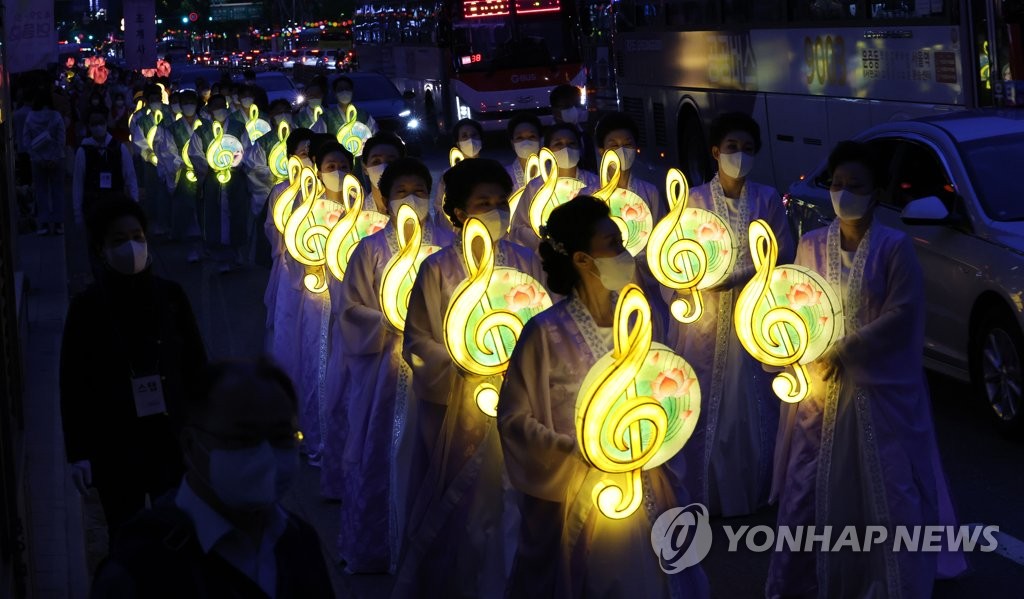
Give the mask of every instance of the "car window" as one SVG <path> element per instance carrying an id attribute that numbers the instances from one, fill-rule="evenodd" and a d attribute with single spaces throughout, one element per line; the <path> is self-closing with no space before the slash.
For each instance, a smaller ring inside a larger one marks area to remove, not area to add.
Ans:
<path id="1" fill-rule="evenodd" d="M 393 84 L 385 78 L 361 78 L 354 81 L 355 88 L 353 101 L 357 103 L 360 101 L 372 101 L 394 99 L 402 100 L 401 95 Z"/>
<path id="2" fill-rule="evenodd" d="M 882 202 L 901 210 L 911 201 L 925 197 L 934 196 L 942 200 L 950 211 L 954 209 L 956 193 L 955 189 L 945 167 L 933 148 L 923 143 L 912 140 L 902 139 L 898 141 L 898 147 L 890 166 L 891 179 L 887 196 Z"/>
<path id="3" fill-rule="evenodd" d="M 1020 200 L 1020 192 L 1015 180 L 1019 175 L 1021 167 L 1021 157 L 1024 153 L 1024 135 L 1015 134 L 980 139 L 963 145 L 962 154 L 979 201 L 985 213 L 991 218 L 998 221 L 1024 221 L 1024 204 Z"/>
<path id="4" fill-rule="evenodd" d="M 873 139 L 866 142 L 871 149 L 879 158 L 880 164 L 889 169 L 891 169 L 898 151 L 903 141 L 897 138 L 882 137 Z M 814 179 L 815 186 L 828 191 L 831 185 L 831 177 L 826 163 L 824 168 Z M 887 201 L 889 194 L 888 190 L 883 190 L 883 203 L 889 203 Z"/>

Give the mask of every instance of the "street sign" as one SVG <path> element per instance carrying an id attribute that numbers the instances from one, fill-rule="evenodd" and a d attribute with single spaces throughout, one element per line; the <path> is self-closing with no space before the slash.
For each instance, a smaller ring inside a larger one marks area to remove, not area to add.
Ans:
<path id="1" fill-rule="evenodd" d="M 263 8 L 262 4 L 249 2 L 239 3 L 224 3 L 213 0 L 210 6 L 210 12 L 211 20 L 216 21 L 248 21 L 261 19 L 263 15 Z"/>
<path id="2" fill-rule="evenodd" d="M 128 67 L 132 69 L 152 68 L 156 60 L 156 26 L 154 17 L 155 11 L 155 0 L 124 0 L 123 6 L 126 30 L 124 37 L 124 56 Z"/>

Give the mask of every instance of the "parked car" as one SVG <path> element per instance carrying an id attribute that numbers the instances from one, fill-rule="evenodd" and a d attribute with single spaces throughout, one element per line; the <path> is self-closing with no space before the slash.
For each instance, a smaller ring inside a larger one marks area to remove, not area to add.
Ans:
<path id="1" fill-rule="evenodd" d="M 335 49 L 325 50 L 321 55 L 318 61 L 318 67 L 324 68 L 328 70 L 336 70 L 338 61 L 343 52 Z"/>
<path id="2" fill-rule="evenodd" d="M 369 72 L 360 72 L 343 75 L 352 80 L 354 87 L 353 104 L 369 113 L 377 123 L 380 129 L 398 134 L 415 152 L 421 141 L 421 122 L 412 110 L 409 103 L 390 80 L 384 74 Z M 329 96 L 327 101 L 334 104 L 334 98 Z M 331 86 L 336 77 L 329 82 Z"/>
<path id="3" fill-rule="evenodd" d="M 976 393 L 988 401 L 1000 429 L 1024 431 L 1024 367 L 1024 207 L 1016 179 L 1024 162 L 1024 111 L 973 110 L 920 119 L 887 123 L 870 128 L 856 138 L 871 145 L 889 168 L 891 178 L 876 214 L 879 222 L 906 232 L 914 241 L 924 277 L 926 307 L 925 358 L 928 368 L 973 383 Z M 834 217 L 829 196 L 827 171 L 825 163 L 791 187 L 785 198 L 796 231 L 827 224 Z"/>
<path id="4" fill-rule="evenodd" d="M 258 72 L 255 79 L 255 84 L 262 88 L 267 94 L 267 101 L 272 102 L 277 99 L 285 99 L 294 106 L 298 103 L 299 92 L 295 87 L 291 80 L 282 73 L 274 71 Z"/>
<path id="5" fill-rule="evenodd" d="M 321 50 L 317 49 L 307 49 L 302 52 L 301 62 L 303 66 L 310 67 L 316 67 L 322 54 Z"/>
<path id="6" fill-rule="evenodd" d="M 282 68 L 286 69 L 290 69 L 294 68 L 295 64 L 301 60 L 300 50 L 294 49 L 293 50 L 289 50 L 283 53 L 281 61 Z"/>

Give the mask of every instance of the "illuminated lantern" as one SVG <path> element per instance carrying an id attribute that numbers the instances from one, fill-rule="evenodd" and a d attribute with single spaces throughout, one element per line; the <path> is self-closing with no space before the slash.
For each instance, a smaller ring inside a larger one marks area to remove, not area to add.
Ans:
<path id="1" fill-rule="evenodd" d="M 653 275 L 663 285 L 678 292 L 688 291 L 693 295 L 690 301 L 678 296 L 670 306 L 674 317 L 682 323 L 693 323 L 703 314 L 703 303 L 700 291 L 724 282 L 733 269 L 737 254 L 734 235 L 728 223 L 712 211 L 687 207 L 689 190 L 688 184 L 682 172 L 674 168 L 669 170 L 666 180 L 666 191 L 671 211 L 653 228 L 647 250 L 647 261 Z"/>
<path id="2" fill-rule="evenodd" d="M 576 437 L 584 459 L 592 466 L 605 474 L 592 491 L 593 500 L 603 515 L 613 519 L 627 518 L 638 509 L 643 499 L 641 472 L 662 465 L 682 448 L 696 427 L 701 403 L 699 383 L 691 366 L 682 358 L 663 345 L 653 343 L 650 307 L 640 287 L 630 284 L 623 289 L 616 305 L 613 333 L 614 347 L 591 368 L 579 390 L 575 410 Z"/>
<path id="3" fill-rule="evenodd" d="M 250 106 L 249 113 L 250 118 L 246 123 L 246 128 L 251 142 L 254 142 L 261 137 L 271 131 L 271 127 L 268 122 L 260 118 L 259 108 L 255 103 Z"/>
<path id="4" fill-rule="evenodd" d="M 328 289 L 328 281 L 326 267 L 326 244 L 331 228 L 340 219 L 340 212 L 336 203 L 322 197 L 325 189 L 312 169 L 305 168 L 301 171 L 299 188 L 302 198 L 301 204 L 295 208 L 287 220 L 284 233 L 284 241 L 290 255 L 299 263 L 305 266 L 314 268 L 314 272 L 307 273 L 303 280 L 305 287 L 312 293 L 322 293 Z"/>
<path id="5" fill-rule="evenodd" d="M 149 160 L 154 166 L 158 164 L 158 159 L 154 147 L 155 136 L 158 130 L 158 128 L 163 119 L 163 112 L 158 110 L 152 113 L 153 119 L 153 123 L 146 135 L 146 140 L 151 152 L 150 155 Z"/>
<path id="6" fill-rule="evenodd" d="M 66 60 L 66 69 L 70 69 L 74 68 L 75 64 L 75 60 L 74 57 L 69 56 Z"/>
<path id="7" fill-rule="evenodd" d="M 530 276 L 515 269 L 495 266 L 494 245 L 486 227 L 479 219 L 470 218 L 463 227 L 463 256 L 468 276 L 455 290 L 449 302 L 444 319 L 445 341 L 448 352 L 457 366 L 470 374 L 486 377 L 500 377 L 506 371 L 509 358 L 526 322 L 535 315 L 551 306 L 552 302 L 542 285 Z M 475 401 L 480 410 L 489 416 L 496 417 L 498 387 L 492 382 L 484 382 L 475 388 Z"/>
<path id="8" fill-rule="evenodd" d="M 161 89 L 161 100 L 164 105 L 169 104 L 169 92 L 166 86 L 162 83 L 155 84 Z"/>
<path id="9" fill-rule="evenodd" d="M 290 126 L 287 121 L 281 120 L 277 127 L 277 136 L 278 140 L 272 148 L 268 157 L 268 164 L 273 175 L 276 181 L 281 181 L 289 177 L 289 161 L 287 153 L 287 139 L 290 133 Z"/>
<path id="10" fill-rule="evenodd" d="M 372 136 L 372 132 L 368 126 L 358 120 L 358 111 L 354 105 L 349 105 L 346 110 L 345 121 L 338 130 L 336 136 L 339 143 L 356 157 L 361 156 L 365 142 Z"/>
<path id="11" fill-rule="evenodd" d="M 156 63 L 156 74 L 161 77 L 169 77 L 171 73 L 171 65 L 167 61 L 162 59 L 158 59 Z"/>
<path id="12" fill-rule="evenodd" d="M 351 256 L 360 240 L 384 228 L 389 220 L 388 216 L 377 212 L 362 209 L 363 199 L 363 187 L 353 175 L 347 174 L 342 183 L 344 213 L 340 220 L 332 229 L 327 241 L 327 264 L 330 271 L 337 280 L 343 280 Z"/>
<path id="13" fill-rule="evenodd" d="M 740 342 L 754 358 L 767 365 L 786 369 L 773 380 L 772 389 L 781 400 L 792 403 L 804 399 L 810 390 L 805 365 L 819 358 L 843 334 L 843 318 L 841 302 L 835 289 L 815 271 L 805 267 L 793 265 L 777 266 L 778 243 L 769 225 L 762 219 L 750 223 L 749 236 L 751 255 L 756 271 L 754 276 L 738 295 L 735 312 L 735 327 Z"/>
<path id="14" fill-rule="evenodd" d="M 532 180 L 540 175 L 540 164 L 538 154 L 531 154 L 527 160 L 526 166 L 524 170 L 524 186 L 513 192 L 509 199 L 510 214 L 514 215 L 525 191 L 526 187 Z"/>
<path id="15" fill-rule="evenodd" d="M 232 135 L 224 133 L 223 126 L 215 119 L 211 124 L 213 135 L 206 152 L 206 156 L 209 166 L 216 174 L 218 181 L 222 184 L 227 184 L 231 178 L 231 169 L 241 163 L 243 150 L 243 145 L 237 138 Z"/>
<path id="16" fill-rule="evenodd" d="M 181 151 L 183 162 L 186 167 L 186 179 L 191 182 L 197 182 L 198 180 L 195 174 L 193 165 L 188 152 L 190 146 L 191 138 L 186 141 Z M 202 125 L 202 121 L 196 118 L 193 128 L 193 132 Z"/>
<path id="17" fill-rule="evenodd" d="M 646 246 L 654 225 L 650 208 L 644 200 L 632 191 L 618 188 L 621 175 L 621 165 L 617 153 L 611 149 L 604 152 L 600 167 L 601 189 L 592 194 L 609 205 L 612 219 L 622 232 L 625 248 L 634 256 L 638 255 Z"/>
<path id="18" fill-rule="evenodd" d="M 141 69 L 140 71 L 143 77 L 147 78 L 151 78 L 155 76 L 156 74 L 156 69 Z"/>
<path id="19" fill-rule="evenodd" d="M 451 147 L 449 154 L 449 159 L 450 167 L 453 167 L 457 164 L 465 159 L 465 155 L 460 149 L 456 147 Z"/>
<path id="20" fill-rule="evenodd" d="M 312 112 L 312 123 L 316 123 L 320 118 L 323 112 L 322 106 L 314 106 Z"/>
<path id="21" fill-rule="evenodd" d="M 278 232 L 283 235 L 287 221 L 293 209 L 295 200 L 298 196 L 300 192 L 301 176 L 304 166 L 301 160 L 298 156 L 292 156 L 287 160 L 289 186 L 284 189 L 272 208 L 273 220 Z"/>
<path id="22" fill-rule="evenodd" d="M 399 331 L 404 331 L 411 291 L 420 265 L 426 257 L 440 250 L 440 247 L 433 245 L 422 245 L 422 228 L 414 209 L 406 204 L 401 204 L 396 215 L 396 233 L 399 249 L 385 266 L 379 295 L 383 314 L 390 324 Z"/>
<path id="23" fill-rule="evenodd" d="M 539 155 L 540 173 L 543 183 L 531 201 L 529 213 L 530 223 L 536 235 L 540 238 L 540 227 L 544 225 L 553 209 L 576 197 L 586 185 L 580 180 L 569 177 L 559 177 L 554 154 L 549 148 L 541 148 Z"/>

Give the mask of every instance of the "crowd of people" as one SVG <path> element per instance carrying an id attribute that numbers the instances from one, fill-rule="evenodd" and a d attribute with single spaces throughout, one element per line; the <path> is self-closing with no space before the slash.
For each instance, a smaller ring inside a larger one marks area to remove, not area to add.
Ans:
<path id="1" fill-rule="evenodd" d="M 779 524 L 952 524 L 953 516 L 935 441 L 921 360 L 923 321 L 921 276 L 910 239 L 872 218 L 887 176 L 867 147 L 841 142 L 828 160 L 836 222 L 796 240 L 776 189 L 748 179 L 762 142 L 758 125 L 748 114 L 724 113 L 710 127 L 710 151 L 719 168 L 712 180 L 689 191 L 689 205 L 716 213 L 739 237 L 735 266 L 726 281 L 704 292 L 704 316 L 684 325 L 668 310 L 676 292 L 657 283 L 643 257 L 630 254 L 607 202 L 594 196 L 605 185 L 599 153 L 613 152 L 619 165 L 617 185 L 640 198 L 656 223 L 671 210 L 660 186 L 636 174 L 639 132 L 626 114 L 608 113 L 588 131 L 577 87 L 560 85 L 550 95 L 554 125 L 520 114 L 507 125 L 515 157 L 507 166 L 488 158 L 481 124 L 466 118 L 453 126 L 452 143 L 462 157 L 437 181 L 394 133 L 379 132 L 367 112 L 355 110 L 372 135 L 356 147 L 340 144 L 338 132 L 352 103 L 353 81 L 343 77 L 306 86 L 310 103 L 295 113 L 288 104 L 265 104 L 254 86 L 239 86 L 235 95 L 146 84 L 138 89 L 139 109 L 127 115 L 131 144 L 115 134 L 103 96 L 84 113 L 88 132 L 74 160 L 74 215 L 86 225 L 97 280 L 69 308 L 61 357 L 61 388 L 67 455 L 77 487 L 99 489 L 113 544 L 93 587 L 96 597 L 201 596 L 321 597 L 331 595 L 317 534 L 280 506 L 300 459 L 319 469 L 322 497 L 338 503 L 341 525 L 336 547 L 346 572 L 395 574 L 395 597 L 708 597 L 711 591 L 699 565 L 669 576 L 651 547 L 651 524 L 665 510 L 697 500 L 715 517 L 742 516 L 779 502 Z M 581 455 L 575 404 L 586 376 L 612 350 L 617 297 L 629 283 L 641 287 L 651 307 L 652 337 L 692 364 L 703 401 L 695 431 L 681 452 L 661 466 L 642 472 L 643 507 L 619 520 L 596 510 L 591 491 L 604 474 Z M 799 404 L 782 404 L 772 393 L 771 374 L 742 347 L 734 323 L 737 295 L 756 273 L 745 232 L 757 218 L 767 222 L 779 243 L 779 262 L 808 266 L 834 284 L 844 304 L 847 334 L 809 368 L 813 392 Z M 189 261 L 213 260 L 224 272 L 248 261 L 268 266 L 265 362 L 209 365 L 192 311 L 180 287 L 153 274 L 146 243 L 152 234 L 192 243 Z M 891 554 L 880 548 L 877 553 L 775 553 L 766 584 L 767 596 L 927 597 L 936 577 L 963 571 L 957 554 Z M 448 311 L 483 262 L 533 278 L 532 302 L 550 306 L 525 323 L 502 376 L 476 374 L 452 357 Z M 49 178 L 67 123 L 45 116 L 48 90 L 40 90 L 21 137 L 41 178 Z M 403 326 L 386 314 L 380 297 L 386 273 L 411 236 L 431 250 L 410 275 Z M 353 210 L 370 221 L 337 264 L 299 259 L 319 242 L 302 231 L 331 229 Z M 552 187 L 528 165 L 543 147 L 554 155 L 550 176 L 577 182 L 574 196 L 551 210 L 540 228 L 531 216 L 532 199 Z M 482 384 L 501 389 L 495 415 L 477 407 Z M 267 121 L 269 132 L 252 134 L 252 105 Z M 463 243 L 482 226 L 493 247 Z M 59 232 L 59 216 L 41 216 L 46 233 Z"/>

